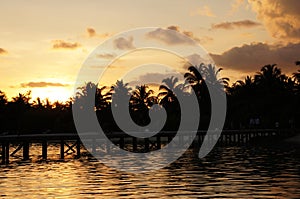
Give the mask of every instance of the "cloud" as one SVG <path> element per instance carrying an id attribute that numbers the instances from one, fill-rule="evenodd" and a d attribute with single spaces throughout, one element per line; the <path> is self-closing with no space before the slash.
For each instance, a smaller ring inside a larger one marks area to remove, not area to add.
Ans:
<path id="1" fill-rule="evenodd" d="M 25 88 L 28 87 L 34 88 L 41 87 L 65 87 L 70 85 L 66 84 L 52 82 L 30 82 L 26 83 L 21 83 L 21 87 Z"/>
<path id="2" fill-rule="evenodd" d="M 105 53 L 103 54 L 97 54 L 96 56 L 97 58 L 106 59 L 111 59 L 116 57 L 116 55 L 115 54 Z"/>
<path id="3" fill-rule="evenodd" d="M 300 48 L 300 43 L 296 44 L 289 44 L 284 46 L 280 45 L 269 45 L 265 43 L 252 43 L 254 44 L 244 45 L 240 47 L 235 47 L 219 55 L 217 54 L 211 54 L 211 56 L 216 63 L 218 65 L 222 67 L 245 72 L 250 72 L 257 71 L 263 66 L 269 64 L 278 64 L 278 66 L 288 71 L 295 71 L 295 66 L 294 62 L 300 59 L 300 54 L 299 56 Z"/>
<path id="4" fill-rule="evenodd" d="M 89 38 L 95 37 L 104 38 L 111 36 L 110 35 L 112 34 L 106 33 L 101 34 L 97 33 L 95 29 L 91 27 L 89 27 L 86 29 L 87 35 Z"/>
<path id="5" fill-rule="evenodd" d="M 171 25 L 172 26 L 168 26 L 167 29 L 176 31 L 182 34 L 183 34 L 188 37 L 199 42 L 200 42 L 200 39 L 195 36 L 194 36 L 193 32 L 185 30 L 181 31 L 179 26 Z"/>
<path id="6" fill-rule="evenodd" d="M 122 37 L 115 39 L 113 42 L 115 48 L 122 50 L 134 49 L 135 48 L 133 44 L 133 37 L 131 37 L 127 39 L 123 37 Z"/>
<path id="7" fill-rule="evenodd" d="M 54 40 L 52 41 L 53 45 L 52 48 L 55 49 L 75 49 L 81 46 L 80 44 L 76 42 L 72 43 L 73 42 L 68 42 L 61 40 Z"/>
<path id="8" fill-rule="evenodd" d="M 204 37 L 198 38 L 199 39 L 195 41 L 197 41 L 201 44 L 204 44 L 202 45 L 207 44 L 213 42 L 214 39 L 212 37 L 206 36 L 202 36 Z"/>
<path id="9" fill-rule="evenodd" d="M 211 17 L 216 17 L 216 16 L 212 11 L 209 6 L 204 6 L 200 8 L 198 8 L 194 11 L 191 12 L 191 16 L 195 16 L 197 15 Z"/>
<path id="10" fill-rule="evenodd" d="M 213 38 L 208 36 L 204 36 L 200 38 L 195 36 L 193 33 L 193 32 L 185 30 L 181 31 L 179 26 L 172 25 L 172 26 L 167 27 L 167 29 L 173 30 L 183 34 L 188 37 L 202 44 L 204 44 L 209 43 L 213 41 Z"/>
<path id="11" fill-rule="evenodd" d="M 146 34 L 147 38 L 159 40 L 164 43 L 168 45 L 181 45 L 183 44 L 192 45 L 195 43 L 191 40 L 194 40 L 202 44 L 208 43 L 214 40 L 213 39 L 213 38 L 205 36 L 201 38 L 194 36 L 193 32 L 184 30 L 182 31 L 179 26 L 172 25 L 172 26 L 167 27 L 167 29 L 165 29 L 159 28 L 155 30 L 148 33 Z M 171 30 L 173 31 L 168 31 Z"/>
<path id="12" fill-rule="evenodd" d="M 6 49 L 1 48 L 0 49 L 0 55 L 5 54 L 9 53 L 5 50 Z"/>
<path id="13" fill-rule="evenodd" d="M 195 62 L 197 66 L 198 65 L 202 63 L 211 63 L 212 59 L 211 61 L 209 57 L 203 57 L 200 55 L 195 53 L 193 54 L 192 54 L 186 57 L 186 59 L 189 61 L 183 64 L 185 65 L 182 67 L 186 68 L 190 66 L 191 64 L 195 64 Z"/>
<path id="14" fill-rule="evenodd" d="M 298 0 L 248 0 L 252 8 L 257 14 L 257 18 L 263 22 L 267 30 L 268 30 L 272 37 L 280 39 L 285 40 L 296 42 L 300 42 L 300 10 L 299 12 L 300 5 L 300 1 Z"/>
<path id="15" fill-rule="evenodd" d="M 260 26 L 261 24 L 257 22 L 249 20 L 243 20 L 239 21 L 229 22 L 224 22 L 216 24 L 212 24 L 212 29 L 224 29 L 226 30 L 238 28 L 250 28 Z"/>
<path id="16" fill-rule="evenodd" d="M 172 26 L 168 26 L 167 29 L 173 30 L 179 32 L 180 32 L 180 27 L 179 26 L 171 25 Z"/>
<path id="17" fill-rule="evenodd" d="M 191 40 L 183 35 L 181 34 L 175 33 L 179 31 L 175 30 L 177 31 L 169 31 L 174 29 L 167 29 L 157 28 L 157 29 L 146 34 L 147 38 L 159 40 L 168 45 L 172 45 L 189 44 L 193 44 L 192 40 Z M 173 28 L 173 26 L 171 27 Z"/>
<path id="18" fill-rule="evenodd" d="M 87 31 L 89 37 L 93 37 L 96 36 L 96 32 L 95 29 L 89 27 L 85 30 Z"/>

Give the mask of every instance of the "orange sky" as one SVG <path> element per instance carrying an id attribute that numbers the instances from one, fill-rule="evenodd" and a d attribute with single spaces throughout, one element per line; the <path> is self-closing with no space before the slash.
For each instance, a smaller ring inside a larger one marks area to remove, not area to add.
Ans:
<path id="1" fill-rule="evenodd" d="M 225 68 L 222 75 L 230 77 L 231 82 L 258 71 L 262 65 L 276 63 L 285 72 L 289 73 L 297 69 L 294 62 L 300 59 L 300 14 L 299 10 L 300 4 L 298 0 L 261 0 L 195 1 L 186 1 L 182 0 L 164 1 L 154 0 L 150 1 L 142 0 L 104 1 L 98 0 L 84 1 L 80 0 L 70 1 L 39 1 L 35 0 L 23 1 L 12 0 L 1 2 L 0 11 L 1 22 L 0 31 L 0 89 L 6 93 L 9 98 L 15 96 L 20 92 L 32 90 L 32 97 L 48 98 L 52 101 L 57 100 L 64 101 L 71 96 L 78 71 L 91 52 L 101 43 L 115 34 L 132 29 L 142 27 L 154 27 L 169 28 L 190 36 L 206 49 L 218 66 Z M 127 72 L 125 65 L 141 64 L 143 60 L 141 55 L 133 54 L 121 58 L 113 69 L 119 73 Z M 156 59 L 167 64 L 176 65 L 172 56 L 164 55 L 167 57 Z M 114 81 L 116 72 L 109 72 L 106 82 Z M 133 81 L 140 77 L 132 77 Z M 127 60 L 140 60 L 129 62 Z"/>

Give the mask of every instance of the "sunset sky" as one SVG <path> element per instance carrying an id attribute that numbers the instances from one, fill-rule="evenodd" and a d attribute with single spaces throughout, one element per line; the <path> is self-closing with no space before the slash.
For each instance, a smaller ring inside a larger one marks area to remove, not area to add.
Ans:
<path id="1" fill-rule="evenodd" d="M 194 39 L 205 48 L 217 65 L 224 68 L 222 75 L 231 78 L 231 83 L 248 75 L 252 75 L 264 65 L 276 63 L 285 73 L 290 74 L 298 69 L 293 62 L 300 59 L 300 0 L 226 0 L 222 1 L 200 0 L 174 0 L 170 1 L 154 0 L 140 0 L 104 1 L 100 0 L 44 1 L 33 0 L 23 1 L 12 0 L 0 2 L 0 78 L 0 90 L 5 92 L 9 98 L 16 96 L 19 92 L 23 93 L 28 90 L 32 90 L 32 97 L 35 98 L 39 96 L 43 99 L 48 97 L 52 101 L 57 100 L 64 101 L 71 96 L 78 71 L 91 52 L 100 44 L 114 35 L 131 29 L 143 27 L 157 27 L 173 29 Z M 115 66 L 120 71 L 127 69 L 120 63 Z M 177 45 L 176 40 L 170 40 L 167 45 Z M 110 57 L 111 53 L 103 53 L 101 58 Z M 138 53 L 131 55 L 131 58 L 138 57 Z M 128 42 L 129 47 L 135 44 Z M 174 60 L 166 55 L 166 59 Z M 116 74 L 110 74 L 112 78 Z"/>

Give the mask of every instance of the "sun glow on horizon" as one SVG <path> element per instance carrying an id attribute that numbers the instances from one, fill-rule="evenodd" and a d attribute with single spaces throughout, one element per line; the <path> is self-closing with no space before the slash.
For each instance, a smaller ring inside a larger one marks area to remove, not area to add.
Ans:
<path id="1" fill-rule="evenodd" d="M 47 87 L 43 88 L 34 88 L 30 89 L 32 92 L 31 96 L 33 101 L 37 99 L 38 98 L 40 98 L 42 101 L 48 99 L 51 103 L 58 101 L 63 103 L 69 101 L 73 93 L 73 89 L 70 87 Z"/>

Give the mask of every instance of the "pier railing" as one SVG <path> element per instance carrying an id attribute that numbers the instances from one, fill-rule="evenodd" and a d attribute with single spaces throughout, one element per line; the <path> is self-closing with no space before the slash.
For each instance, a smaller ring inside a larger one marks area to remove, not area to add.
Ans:
<path id="1" fill-rule="evenodd" d="M 60 159 L 64 159 L 66 153 L 71 152 L 76 153 L 75 157 L 79 158 L 81 155 L 81 151 L 82 143 L 79 136 L 75 134 L 50 133 L 52 134 L 35 134 L 13 135 L 0 135 L 1 153 L 1 160 L 2 164 L 9 164 L 9 157 L 22 149 L 23 156 L 23 160 L 29 160 L 30 148 L 30 144 L 37 143 L 42 145 L 42 158 L 46 161 L 48 152 L 48 145 L 51 143 L 59 143 L 60 147 Z M 271 137 L 276 138 L 286 138 L 299 133 L 299 130 L 287 129 L 246 129 L 242 130 L 223 130 L 219 137 L 214 131 L 209 132 L 205 131 L 198 131 L 195 138 L 193 140 L 193 144 L 199 145 L 205 140 L 208 142 L 216 140 L 222 145 L 243 144 L 256 141 L 254 139 Z M 164 144 L 168 144 L 173 139 L 178 139 L 178 144 L 180 145 L 182 139 L 186 139 L 191 133 L 181 133 L 181 137 L 176 136 L 177 132 L 175 131 L 163 131 L 150 138 L 136 138 L 121 132 L 112 132 L 106 135 L 114 144 L 115 146 L 132 151 L 147 151 L 160 149 Z M 87 134 L 85 139 L 89 139 L 91 144 L 91 150 L 96 151 L 97 149 L 97 136 Z M 106 146 L 102 146 L 108 151 L 110 150 L 111 144 L 107 144 Z M 18 146 L 10 153 L 11 146 Z"/>

